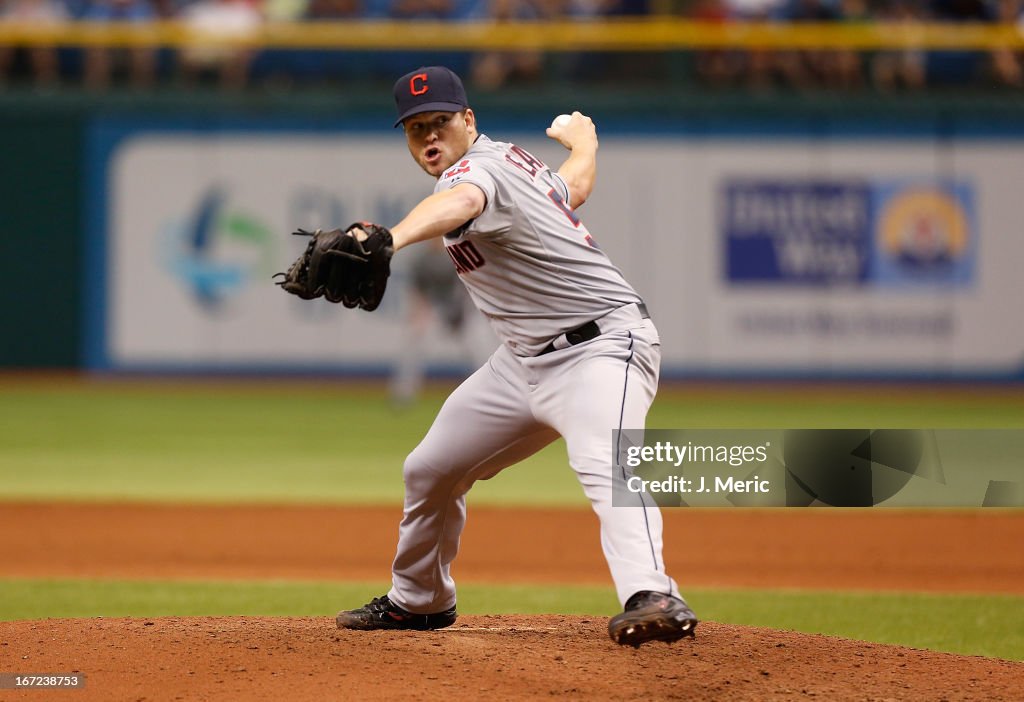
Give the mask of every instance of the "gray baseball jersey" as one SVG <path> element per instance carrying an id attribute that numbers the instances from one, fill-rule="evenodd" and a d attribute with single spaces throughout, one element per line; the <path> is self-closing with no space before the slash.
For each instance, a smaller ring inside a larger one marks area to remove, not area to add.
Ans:
<path id="1" fill-rule="evenodd" d="M 560 177 L 522 148 L 480 136 L 468 151 L 439 178 L 435 192 L 469 182 L 483 190 L 488 202 L 479 216 L 445 237 L 446 249 L 477 306 L 486 314 L 503 343 L 488 361 L 449 396 L 430 429 L 404 464 L 405 505 L 389 598 L 405 610 L 418 613 L 438 613 L 455 605 L 456 591 L 450 568 L 457 554 L 466 516 L 465 494 L 476 480 L 487 479 L 561 437 L 565 439 L 569 462 L 601 522 L 601 544 L 622 604 L 636 592 L 649 590 L 679 596 L 677 584 L 667 575 L 662 557 L 662 521 L 657 507 L 638 496 L 634 507 L 613 505 L 613 476 L 623 469 L 614 458 L 622 428 L 642 429 L 657 389 L 661 341 L 637 294 L 599 249 L 568 202 L 568 189 Z"/>
<path id="2" fill-rule="evenodd" d="M 462 183 L 472 183 L 483 191 L 488 201 L 482 214 L 457 231 L 445 236 L 445 245 L 477 307 L 490 319 L 497 336 L 519 356 L 534 356 L 556 336 L 641 299 L 596 243 L 570 206 L 568 190 L 561 178 L 534 156 L 514 144 L 493 141 L 481 134 L 466 154 L 437 180 L 435 193 Z"/>

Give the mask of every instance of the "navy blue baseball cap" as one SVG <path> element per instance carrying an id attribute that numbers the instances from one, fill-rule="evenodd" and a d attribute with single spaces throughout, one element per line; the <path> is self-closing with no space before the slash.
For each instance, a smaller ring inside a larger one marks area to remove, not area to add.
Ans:
<path id="1" fill-rule="evenodd" d="M 468 107 L 465 89 L 459 76 L 449 69 L 441 66 L 422 67 L 403 76 L 395 83 L 393 91 L 399 116 L 394 125 L 397 128 L 406 118 L 419 113 L 437 111 L 458 112 Z"/>

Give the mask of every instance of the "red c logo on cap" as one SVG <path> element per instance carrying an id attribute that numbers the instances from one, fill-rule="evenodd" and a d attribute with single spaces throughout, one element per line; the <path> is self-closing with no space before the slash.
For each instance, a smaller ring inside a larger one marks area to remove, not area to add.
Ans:
<path id="1" fill-rule="evenodd" d="M 410 80 L 410 93 L 413 95 L 421 95 L 425 93 L 429 90 L 429 86 L 427 84 L 428 75 L 425 73 L 421 73 L 413 76 Z M 422 85 L 418 86 L 416 81 L 422 81 Z"/>

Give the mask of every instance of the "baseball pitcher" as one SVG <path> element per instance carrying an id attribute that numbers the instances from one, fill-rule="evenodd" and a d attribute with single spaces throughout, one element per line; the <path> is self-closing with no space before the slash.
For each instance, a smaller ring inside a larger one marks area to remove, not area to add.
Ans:
<path id="1" fill-rule="evenodd" d="M 449 396 L 424 439 L 404 464 L 405 500 L 391 590 L 362 607 L 338 614 L 338 628 L 438 630 L 456 621 L 456 587 L 450 573 L 466 518 L 465 495 L 475 481 L 491 477 L 562 436 L 567 443 L 569 461 L 600 520 L 601 544 L 624 610 L 609 621 L 609 634 L 616 643 L 636 646 L 651 640 L 673 641 L 693 634 L 698 621 L 662 563 L 662 517 L 654 504 L 612 507 L 613 471 L 625 471 L 615 460 L 617 431 L 642 427 L 656 392 L 660 363 L 660 340 L 642 299 L 597 245 L 577 213 L 594 188 L 598 142 L 593 121 L 579 112 L 552 124 L 546 133 L 570 152 L 556 172 L 522 148 L 481 135 L 460 78 L 446 67 L 422 67 L 400 78 L 393 89 L 399 118 L 413 160 L 437 181 L 433 192 L 391 229 L 362 222 L 343 230 L 310 233 L 310 244 L 279 284 L 306 299 L 322 296 L 350 307 L 375 308 L 384 292 L 391 255 L 409 245 L 440 237 L 463 284 L 502 342 L 495 354 Z"/>

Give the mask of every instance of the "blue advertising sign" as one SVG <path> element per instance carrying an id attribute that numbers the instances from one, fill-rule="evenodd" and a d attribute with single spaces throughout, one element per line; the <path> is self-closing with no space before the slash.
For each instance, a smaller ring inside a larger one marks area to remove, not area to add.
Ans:
<path id="1" fill-rule="evenodd" d="M 878 181 L 840 180 L 729 179 L 722 186 L 721 232 L 725 243 L 726 279 L 734 284 L 918 286 L 923 285 L 957 286 L 969 283 L 973 277 L 977 241 L 972 187 L 967 183 L 926 180 Z"/>

